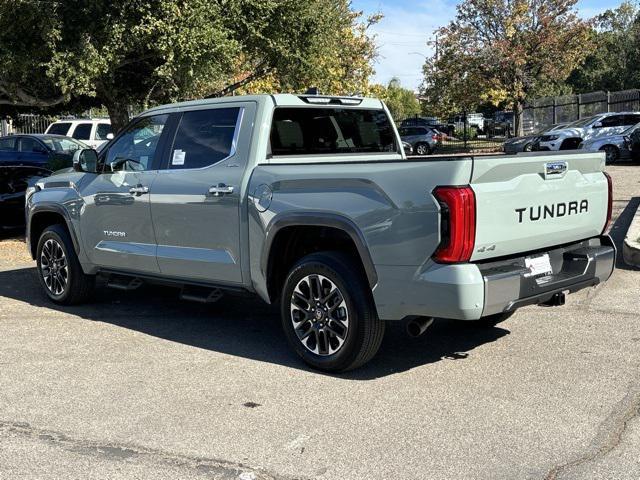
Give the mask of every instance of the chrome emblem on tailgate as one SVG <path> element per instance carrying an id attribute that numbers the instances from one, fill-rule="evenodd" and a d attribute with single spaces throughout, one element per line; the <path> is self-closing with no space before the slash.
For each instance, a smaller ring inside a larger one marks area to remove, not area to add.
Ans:
<path id="1" fill-rule="evenodd" d="M 563 161 L 556 162 L 545 163 L 545 179 L 550 178 L 560 178 L 564 176 L 568 168 L 567 162 Z"/>

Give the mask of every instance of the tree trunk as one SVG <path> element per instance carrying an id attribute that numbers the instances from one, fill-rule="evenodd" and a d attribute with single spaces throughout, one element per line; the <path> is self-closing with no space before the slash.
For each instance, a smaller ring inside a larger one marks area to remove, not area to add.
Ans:
<path id="1" fill-rule="evenodd" d="M 109 101 L 104 103 L 107 109 L 110 119 L 112 131 L 115 135 L 123 128 L 128 124 L 129 120 L 128 109 L 128 105 L 114 101 Z"/>
<path id="2" fill-rule="evenodd" d="M 515 136 L 519 137 L 524 135 L 524 128 L 523 121 L 524 105 L 522 100 L 519 99 L 514 102 L 514 132 L 513 132 Z"/>

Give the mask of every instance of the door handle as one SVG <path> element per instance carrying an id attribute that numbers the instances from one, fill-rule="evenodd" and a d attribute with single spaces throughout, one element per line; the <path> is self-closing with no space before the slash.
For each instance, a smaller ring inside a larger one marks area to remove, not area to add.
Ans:
<path id="1" fill-rule="evenodd" d="M 208 193 L 213 196 L 217 197 L 233 193 L 234 189 L 234 187 L 233 186 L 229 186 L 223 183 L 219 183 L 217 186 L 213 186 L 209 188 Z"/>
<path id="2" fill-rule="evenodd" d="M 130 194 L 134 194 L 138 196 L 143 194 L 147 194 L 149 192 L 149 188 L 147 186 L 143 186 L 139 184 L 139 185 L 130 188 L 129 191 Z"/>

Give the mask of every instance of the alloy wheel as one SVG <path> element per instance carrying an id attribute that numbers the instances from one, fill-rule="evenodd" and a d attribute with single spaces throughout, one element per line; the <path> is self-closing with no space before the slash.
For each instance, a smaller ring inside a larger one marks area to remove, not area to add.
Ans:
<path id="1" fill-rule="evenodd" d="M 69 273 L 67 261 L 63 248 L 56 240 L 49 238 L 43 245 L 40 258 L 40 270 L 46 287 L 52 294 L 58 296 L 63 294 L 67 286 L 69 278 Z"/>
<path id="2" fill-rule="evenodd" d="M 291 320 L 297 337 L 307 350 L 321 356 L 333 355 L 341 349 L 345 341 L 349 327 L 349 312 L 344 296 L 336 284 L 323 275 L 312 274 L 304 277 L 297 284 L 293 292 L 290 302 Z"/>

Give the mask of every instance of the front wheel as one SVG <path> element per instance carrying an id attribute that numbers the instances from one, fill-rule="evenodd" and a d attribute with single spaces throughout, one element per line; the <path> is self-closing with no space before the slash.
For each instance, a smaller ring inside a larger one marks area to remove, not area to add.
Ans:
<path id="1" fill-rule="evenodd" d="M 282 325 L 289 343 L 299 356 L 310 366 L 325 371 L 334 372 L 354 369 L 368 362 L 378 350 L 383 338 L 385 324 L 377 316 L 368 285 L 355 262 L 346 255 L 336 252 L 322 252 L 305 256 L 292 268 L 285 282 L 281 300 Z"/>
<path id="2" fill-rule="evenodd" d="M 39 280 L 47 296 L 56 303 L 66 305 L 78 304 L 88 299 L 92 293 L 95 282 L 94 276 L 84 274 L 75 251 L 69 234 L 65 227 L 58 225 L 53 225 L 46 228 L 39 239 L 36 260 Z"/>
<path id="3" fill-rule="evenodd" d="M 431 153 L 431 149 L 429 145 L 429 144 L 424 143 L 420 143 L 416 145 L 415 150 L 416 154 L 419 155 L 427 155 Z"/>
<path id="4" fill-rule="evenodd" d="M 612 145 L 604 145 L 600 150 L 605 152 L 605 163 L 610 164 L 615 163 L 619 159 L 620 155 L 618 148 Z"/>

